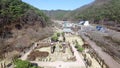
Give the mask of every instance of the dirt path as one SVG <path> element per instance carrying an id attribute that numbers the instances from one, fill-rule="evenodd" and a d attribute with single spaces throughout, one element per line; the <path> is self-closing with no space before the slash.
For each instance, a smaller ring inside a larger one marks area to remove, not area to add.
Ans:
<path id="1" fill-rule="evenodd" d="M 33 51 L 36 46 L 37 48 L 37 43 L 35 43 L 33 47 L 26 53 L 19 59 L 24 60 L 26 60 L 28 55 L 32 52 L 30 51 Z"/>
<path id="2" fill-rule="evenodd" d="M 83 44 L 82 40 L 79 40 L 81 39 L 76 36 L 70 35 L 66 35 L 68 36 L 64 36 L 66 37 L 66 41 L 70 42 L 70 46 L 71 46 L 74 53 L 75 58 L 76 56 L 77 62 L 83 63 L 81 64 L 85 64 L 84 63 L 77 50 L 75 47 L 75 46 L 72 41 L 74 40 L 75 42 L 75 40 L 79 41 L 79 44 L 82 45 L 83 45 Z M 72 36 L 73 36 L 73 37 L 72 38 Z"/>
<path id="3" fill-rule="evenodd" d="M 88 37 L 84 36 L 85 35 L 81 33 L 80 35 L 83 39 L 89 43 L 91 47 L 95 50 L 99 57 L 101 57 L 104 61 L 109 67 L 110 68 L 120 68 L 120 64 L 115 61 L 112 57 L 103 51 L 100 47 L 95 44 L 95 42 L 91 41 Z"/>
<path id="4" fill-rule="evenodd" d="M 73 44 L 69 45 L 71 46 L 74 53 L 74 55 L 76 58 L 77 62 L 82 63 L 80 64 L 84 64 L 83 60 L 82 59 L 79 55 L 79 54 L 77 50 L 74 46 Z"/>

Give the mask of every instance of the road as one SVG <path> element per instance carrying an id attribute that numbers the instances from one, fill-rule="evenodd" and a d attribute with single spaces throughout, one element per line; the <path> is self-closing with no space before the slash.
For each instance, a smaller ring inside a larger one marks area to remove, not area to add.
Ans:
<path id="1" fill-rule="evenodd" d="M 112 57 L 103 51 L 100 47 L 95 44 L 95 42 L 91 41 L 89 38 L 84 35 L 85 34 L 80 33 L 80 35 L 83 39 L 89 43 L 91 47 L 95 50 L 99 57 L 101 57 L 104 61 L 109 67 L 110 68 L 120 68 L 120 64 L 115 61 Z"/>

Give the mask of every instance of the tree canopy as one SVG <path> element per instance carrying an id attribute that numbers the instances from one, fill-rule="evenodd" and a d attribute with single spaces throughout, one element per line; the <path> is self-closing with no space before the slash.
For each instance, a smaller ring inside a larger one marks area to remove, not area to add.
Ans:
<path id="1" fill-rule="evenodd" d="M 25 15 L 29 10 L 33 10 L 38 16 L 38 17 L 42 18 L 40 19 L 46 21 L 44 22 L 48 21 L 48 17 L 40 10 L 26 3 L 22 2 L 22 0 L 0 0 L 0 24 L 2 28 L 4 25 L 10 24 L 16 21 L 17 21 L 17 23 L 20 18 L 21 17 Z"/>

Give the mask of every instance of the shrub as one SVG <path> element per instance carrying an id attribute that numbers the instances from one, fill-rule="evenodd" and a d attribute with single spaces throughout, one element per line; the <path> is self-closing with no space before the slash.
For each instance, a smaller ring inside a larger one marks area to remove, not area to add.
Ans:
<path id="1" fill-rule="evenodd" d="M 81 47 L 80 47 L 79 46 L 77 50 L 80 52 L 81 52 L 85 49 Z"/>
<path id="2" fill-rule="evenodd" d="M 60 33 L 57 33 L 58 38 L 60 35 Z"/>
<path id="3" fill-rule="evenodd" d="M 78 46 L 75 46 L 75 48 L 78 48 Z"/>
<path id="4" fill-rule="evenodd" d="M 85 49 L 81 47 L 77 41 L 76 42 L 75 49 L 76 47 L 78 51 L 81 52 Z"/>
<path id="5" fill-rule="evenodd" d="M 62 34 L 63 37 L 65 33 L 64 32 L 60 33 Z"/>
<path id="6" fill-rule="evenodd" d="M 58 41 L 58 37 L 55 33 L 51 38 L 51 41 L 53 41 L 57 42 Z"/>
<path id="7" fill-rule="evenodd" d="M 27 61 L 23 61 L 19 59 L 18 59 L 14 61 L 14 64 L 17 66 L 14 68 L 29 68 L 30 64 L 31 63 Z"/>
<path id="8" fill-rule="evenodd" d="M 31 65 L 31 63 L 27 61 L 19 60 L 21 59 L 16 59 L 14 62 L 15 66 L 16 64 L 15 68 L 38 68 L 38 66 L 35 66 Z"/>

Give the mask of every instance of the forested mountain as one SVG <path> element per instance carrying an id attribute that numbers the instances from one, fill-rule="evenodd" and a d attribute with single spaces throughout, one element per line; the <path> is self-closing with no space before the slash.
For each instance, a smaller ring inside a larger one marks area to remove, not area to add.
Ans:
<path id="1" fill-rule="evenodd" d="M 93 22 L 101 23 L 106 24 L 102 22 L 107 21 L 112 21 L 117 24 L 120 23 L 120 18 L 119 20 L 120 16 L 120 9 L 119 11 L 120 7 L 120 0 L 95 0 L 93 3 L 86 5 L 71 12 L 65 15 L 64 18 L 66 18 L 72 20 L 91 20 Z"/>
<path id="2" fill-rule="evenodd" d="M 19 22 L 23 22 L 21 23 L 25 22 L 30 21 L 30 17 L 28 20 L 28 16 L 31 14 L 33 14 L 33 18 L 32 16 L 31 21 L 36 20 L 40 20 L 44 21 L 44 25 L 46 21 L 47 23 L 47 19 L 49 19 L 44 15 L 45 14 L 36 8 L 34 8 L 34 7 L 29 5 L 25 3 L 20 0 L 0 0 L 0 24 L 3 24 L 1 27 L 5 27 L 3 25 L 5 25 L 9 24 L 7 25 L 11 24 L 16 21 Z M 24 18 L 25 17 L 27 18 Z"/>
<path id="3" fill-rule="evenodd" d="M 69 12 L 71 11 L 69 10 L 43 10 L 43 11 L 46 15 L 52 19 L 58 20 L 62 20 L 64 15 Z"/>
<path id="4" fill-rule="evenodd" d="M 30 47 L 33 42 L 44 38 L 49 36 L 50 34 L 51 36 L 52 30 L 48 24 L 51 24 L 48 17 L 40 10 L 26 3 L 22 2 L 22 0 L 0 0 L 0 59 L 3 58 L 5 58 L 4 54 L 8 52 L 13 52 L 14 50 L 20 52 L 20 51 L 24 51 L 25 49 Z M 7 57 L 9 57 L 8 55 Z"/>
<path id="5" fill-rule="evenodd" d="M 71 13 L 68 13 L 65 15 L 65 17 L 68 17 L 68 19 L 72 19 L 72 20 L 78 20 L 79 18 L 78 17 L 83 15 L 82 13 L 85 13 L 87 15 L 88 12 L 89 12 L 90 9 L 99 8 L 110 1 L 110 0 L 95 0 L 93 3 L 90 3 L 90 4 L 85 5 L 72 11 Z M 93 12 L 96 11 L 94 10 Z M 92 11 L 92 10 L 91 11 Z M 84 15 L 85 16 L 85 15 Z M 71 16 L 72 16 L 72 17 Z"/>

